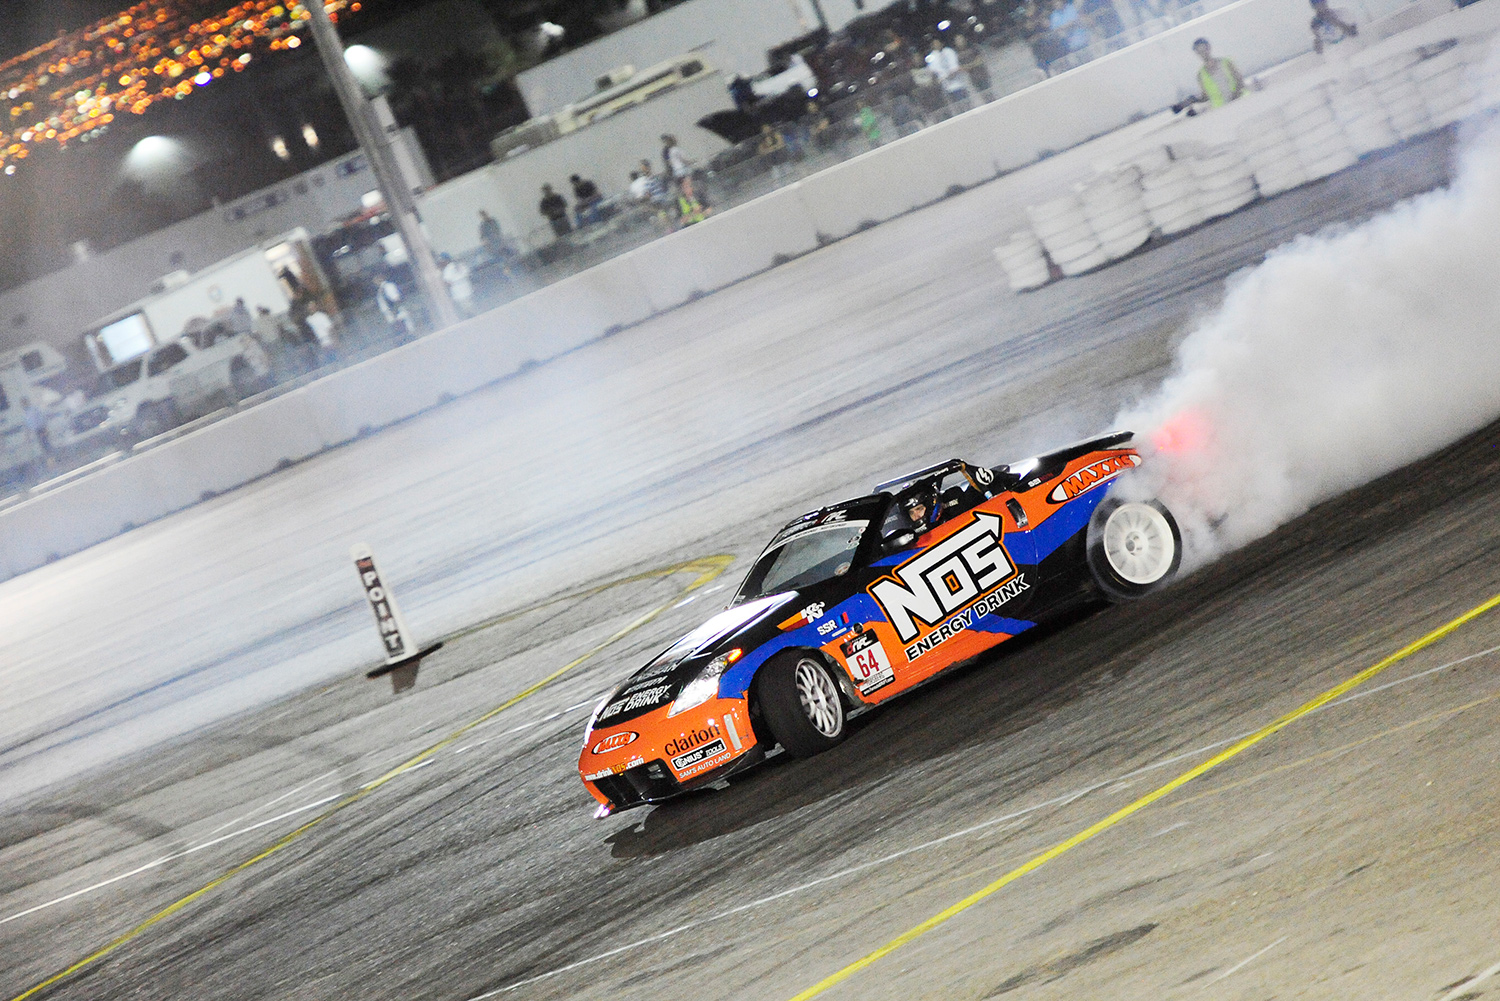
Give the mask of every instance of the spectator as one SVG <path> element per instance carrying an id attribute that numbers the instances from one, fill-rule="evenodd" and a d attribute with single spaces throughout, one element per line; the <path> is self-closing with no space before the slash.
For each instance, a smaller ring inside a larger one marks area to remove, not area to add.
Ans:
<path id="1" fill-rule="evenodd" d="M 787 145 L 781 133 L 767 122 L 761 126 L 761 135 L 756 148 L 758 154 L 770 165 L 774 182 L 779 184 L 787 169 Z"/>
<path id="2" fill-rule="evenodd" d="M 1081 17 L 1090 29 L 1093 40 L 1102 41 L 1118 36 L 1125 30 L 1122 20 L 1109 0 L 1077 0 Z"/>
<path id="3" fill-rule="evenodd" d="M 480 219 L 479 228 L 479 236 L 482 244 L 491 259 L 503 262 L 506 256 L 504 237 L 499 223 L 486 210 L 480 209 L 479 214 Z"/>
<path id="4" fill-rule="evenodd" d="M 33 437 L 46 462 L 50 464 L 52 460 L 52 448 L 47 430 L 47 421 L 45 413 L 28 397 L 23 397 L 21 401 L 24 424 Z"/>
<path id="5" fill-rule="evenodd" d="M 962 109 L 967 108 L 969 93 L 967 79 L 961 67 L 957 52 L 951 46 L 945 46 L 941 40 L 935 39 L 924 59 L 927 66 L 936 77 L 948 101 Z"/>
<path id="6" fill-rule="evenodd" d="M 404 344 L 413 340 L 413 328 L 410 316 L 405 307 L 403 296 L 398 285 L 387 276 L 376 276 L 375 281 L 377 302 L 381 312 L 398 344 Z M 563 220 L 566 225 L 566 214 Z"/>
<path id="7" fill-rule="evenodd" d="M 991 100 L 990 91 L 992 84 L 983 52 L 978 46 L 970 44 L 964 36 L 960 35 L 955 38 L 955 47 L 961 69 L 982 101 L 987 102 Z"/>
<path id="8" fill-rule="evenodd" d="M 889 114 L 898 134 L 903 136 L 913 134 L 926 125 L 920 110 L 907 93 L 897 92 L 890 103 Z"/>
<path id="9" fill-rule="evenodd" d="M 575 199 L 574 211 L 576 223 L 579 228 L 594 224 L 600 220 L 600 206 L 603 201 L 603 197 L 594 181 L 575 174 L 569 177 Z"/>
<path id="10" fill-rule="evenodd" d="M 242 297 L 237 297 L 228 317 L 230 330 L 233 335 L 251 334 L 254 322 L 251 314 Z"/>
<path id="11" fill-rule="evenodd" d="M 1070 54 L 1087 46 L 1089 42 L 1089 36 L 1073 0 L 1054 0 L 1053 7 L 1048 20 L 1049 28 L 1060 43 L 1065 53 Z"/>
<path id="12" fill-rule="evenodd" d="M 1313 35 L 1315 51 L 1321 55 L 1326 47 L 1357 36 L 1358 32 L 1356 24 L 1328 6 L 1328 0 L 1310 0 L 1314 16 L 1309 24 Z"/>
<path id="13" fill-rule="evenodd" d="M 285 349 L 284 378 L 293 375 L 298 375 L 312 370 L 316 365 L 316 339 L 312 332 L 299 318 L 292 320 L 300 310 L 300 305 L 294 304 L 293 317 L 278 322 L 279 338 Z"/>
<path id="14" fill-rule="evenodd" d="M 441 273 L 455 306 L 460 314 L 465 317 L 474 316 L 473 299 L 474 295 L 469 266 L 445 253 L 440 255 Z"/>
<path id="15" fill-rule="evenodd" d="M 689 201 L 697 202 L 694 195 L 690 164 L 677 142 L 676 137 L 670 134 L 664 134 L 660 137 L 663 144 L 662 157 L 667 170 L 676 185 Z"/>
<path id="16" fill-rule="evenodd" d="M 831 123 L 826 114 L 816 102 L 810 99 L 807 103 L 806 124 L 809 142 L 821 149 L 826 149 L 833 140 Z"/>
<path id="17" fill-rule="evenodd" d="M 554 190 L 550 184 L 543 184 L 542 189 L 542 197 L 539 203 L 539 211 L 550 223 L 555 235 L 560 238 L 572 233 L 572 226 L 568 218 L 568 207 L 566 199 Z"/>
<path id="18" fill-rule="evenodd" d="M 315 304 L 313 311 L 308 314 L 305 321 L 308 329 L 312 332 L 316 355 L 316 362 L 319 366 L 333 363 L 336 359 L 335 351 L 336 341 L 333 321 L 328 314 Z"/>
<path id="19" fill-rule="evenodd" d="M 876 115 L 866 102 L 861 101 L 859 110 L 856 116 L 856 123 L 863 132 L 872 148 L 879 146 L 882 141 L 882 135 Z"/>
<path id="20" fill-rule="evenodd" d="M 1198 74 L 1198 81 L 1202 92 L 1197 101 L 1206 101 L 1213 107 L 1220 107 L 1240 97 L 1244 90 L 1244 79 L 1231 59 L 1213 56 L 1210 42 L 1205 38 L 1199 38 L 1193 44 L 1193 49 L 1203 62 Z"/>

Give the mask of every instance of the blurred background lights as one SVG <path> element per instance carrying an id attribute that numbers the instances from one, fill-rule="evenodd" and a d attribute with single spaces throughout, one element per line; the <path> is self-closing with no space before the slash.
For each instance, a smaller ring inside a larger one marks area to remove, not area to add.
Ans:
<path id="1" fill-rule="evenodd" d="M 304 123 L 301 128 L 302 135 L 307 146 L 312 149 L 317 149 L 320 141 L 317 132 L 311 123 Z"/>
<path id="2" fill-rule="evenodd" d="M 272 150 L 279 159 L 285 161 L 290 159 L 290 151 L 286 142 L 282 136 L 277 135 L 270 140 L 270 146 Z"/>
<path id="3" fill-rule="evenodd" d="M 380 52 L 366 45 L 358 44 L 347 47 L 344 54 L 345 63 L 358 81 L 368 91 L 377 92 L 389 86 L 390 82 L 386 73 L 388 61 Z"/>

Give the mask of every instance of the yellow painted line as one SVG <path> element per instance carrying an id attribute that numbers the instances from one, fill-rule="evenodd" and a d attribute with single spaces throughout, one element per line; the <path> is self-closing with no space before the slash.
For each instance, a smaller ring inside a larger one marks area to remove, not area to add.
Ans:
<path id="1" fill-rule="evenodd" d="M 1032 859 L 794 996 L 790 1001 L 806 1001 L 823 993 L 986 899 L 1011 883 L 1038 869 L 1266 739 L 1303 717 L 1345 694 L 1415 653 L 1437 642 L 1476 618 L 1500 605 L 1500 593 L 1391 654 L 1203 762 Z"/>
<path id="2" fill-rule="evenodd" d="M 424 762 L 474 729 L 534 694 L 620 640 L 663 614 L 684 594 L 701 588 L 723 573 L 735 559 L 728 555 L 715 555 L 679 563 L 623 578 L 585 593 L 598 593 L 609 586 L 696 570 L 698 575 L 671 601 L 646 612 L 577 658 L 383 774 L 337 802 L 255 855 L 234 866 L 74 963 L 41 981 L 10 1001 L 24 1001 L 99 961 L 161 922 L 212 892 L 238 874 L 276 855 L 304 835 L 397 777 Z"/>

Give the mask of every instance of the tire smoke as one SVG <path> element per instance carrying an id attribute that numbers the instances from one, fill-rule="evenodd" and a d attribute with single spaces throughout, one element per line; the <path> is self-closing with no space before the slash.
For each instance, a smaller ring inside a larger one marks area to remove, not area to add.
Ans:
<path id="1" fill-rule="evenodd" d="M 1360 226 L 1296 239 L 1231 280 L 1223 305 L 1188 336 L 1177 350 L 1176 370 L 1150 399 L 1121 413 L 1115 426 L 1135 429 L 1148 463 L 1121 489 L 1135 496 L 1157 495 L 1175 512 L 1185 537 L 1185 571 L 1262 536 L 1319 502 L 1423 457 L 1500 416 L 1500 130 L 1493 126 L 1464 145 L 1451 187 L 1417 197 Z"/>

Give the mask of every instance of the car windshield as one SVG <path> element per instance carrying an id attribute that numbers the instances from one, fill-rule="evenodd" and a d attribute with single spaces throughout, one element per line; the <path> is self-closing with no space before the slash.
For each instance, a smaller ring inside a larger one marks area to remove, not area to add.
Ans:
<path id="1" fill-rule="evenodd" d="M 814 585 L 844 574 L 850 569 L 856 551 L 869 523 L 865 521 L 847 521 L 810 527 L 793 535 L 765 552 L 750 571 L 739 595 L 740 601 Z"/>
<path id="2" fill-rule="evenodd" d="M 114 390 L 128 385 L 136 381 L 141 377 L 142 361 L 138 359 L 126 363 L 104 372 L 99 376 L 93 395 L 97 397 L 106 395 Z"/>

